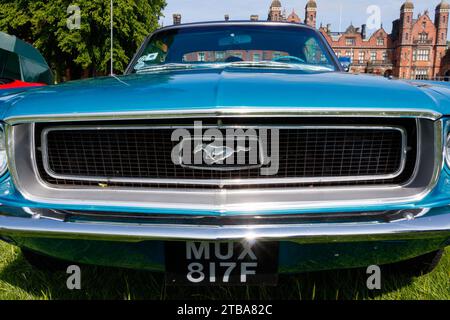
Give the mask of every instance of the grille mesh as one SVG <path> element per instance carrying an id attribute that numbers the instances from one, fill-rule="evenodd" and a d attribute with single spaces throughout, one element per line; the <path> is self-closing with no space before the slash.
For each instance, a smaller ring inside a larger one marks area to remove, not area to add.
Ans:
<path id="1" fill-rule="evenodd" d="M 171 159 L 172 148 L 178 143 L 171 141 L 172 129 L 157 129 L 153 128 L 139 129 L 130 129 L 84 130 L 73 129 L 60 131 L 50 131 L 47 136 L 48 166 L 53 173 L 68 177 L 63 179 L 51 177 L 44 169 L 41 151 L 37 151 L 38 168 L 42 177 L 50 184 L 63 185 L 88 185 L 95 186 L 99 184 L 95 177 L 120 178 L 170 179 L 179 180 L 179 187 L 183 186 L 182 179 L 197 179 L 201 180 L 218 179 L 260 179 L 263 187 L 265 178 L 310 178 L 364 176 L 381 176 L 396 173 L 401 166 L 402 144 L 402 136 L 400 131 L 393 129 L 307 128 L 279 129 L 279 172 L 272 176 L 262 176 L 260 169 L 244 169 L 232 171 L 216 171 L 187 168 L 174 164 Z M 321 182 L 296 185 L 329 185 L 378 184 L 397 183 L 398 178 L 382 180 Z M 151 186 L 168 187 L 164 184 L 152 185 L 145 183 L 110 183 L 109 186 L 146 187 Z M 409 147 L 405 170 L 412 171 L 415 159 L 414 151 Z M 70 177 L 92 177 L 91 181 L 78 181 Z M 408 178 L 409 174 L 403 174 L 400 178 Z"/>

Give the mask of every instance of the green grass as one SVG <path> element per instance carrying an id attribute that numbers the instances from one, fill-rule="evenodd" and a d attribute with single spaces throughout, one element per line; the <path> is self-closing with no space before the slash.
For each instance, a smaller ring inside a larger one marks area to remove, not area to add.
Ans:
<path id="1" fill-rule="evenodd" d="M 82 266 L 82 289 L 73 291 L 66 289 L 66 283 L 67 275 L 63 272 L 54 273 L 38 271 L 34 269 L 25 261 L 18 248 L 0 242 L 0 299 L 229 299 L 254 299 L 258 300 L 283 299 L 317 300 L 326 299 L 331 300 L 340 299 L 431 299 L 450 300 L 450 249 L 448 247 L 441 263 L 433 273 L 413 279 L 403 278 L 383 277 L 382 291 L 369 291 L 366 287 L 366 277 L 365 270 L 357 269 L 302 274 L 295 276 L 281 276 L 278 287 L 227 287 L 195 288 L 165 286 L 163 276 L 159 274 L 141 271 L 88 266 Z"/>

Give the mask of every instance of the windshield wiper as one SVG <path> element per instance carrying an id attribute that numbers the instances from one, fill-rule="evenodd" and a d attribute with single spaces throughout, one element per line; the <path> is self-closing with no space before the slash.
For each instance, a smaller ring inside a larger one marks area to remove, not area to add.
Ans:
<path id="1" fill-rule="evenodd" d="M 151 71 L 159 71 L 172 70 L 185 69 L 189 69 L 193 68 L 193 64 L 173 63 L 169 63 L 167 64 L 159 65 L 147 66 L 136 70 L 135 69 L 136 73 L 141 73 Z"/>
<path id="2" fill-rule="evenodd" d="M 136 70 L 136 73 L 152 72 L 156 71 L 156 72 L 160 71 L 173 70 L 185 70 L 192 69 L 213 68 L 219 68 L 224 66 L 224 64 L 222 63 L 203 63 L 199 64 L 177 63 L 168 63 L 166 64 L 160 65 L 156 65 L 144 67 Z"/>
<path id="3" fill-rule="evenodd" d="M 237 62 L 234 62 L 227 64 L 232 67 L 253 68 L 265 68 L 288 69 L 293 69 L 311 71 L 335 71 L 332 67 L 325 66 L 315 65 L 300 63 L 287 63 L 272 61 L 262 61 L 258 62 L 246 61 L 241 61 Z"/>
<path id="4" fill-rule="evenodd" d="M 259 62 L 251 61 L 240 61 L 236 62 L 232 62 L 227 64 L 228 66 L 235 67 L 241 67 L 246 68 L 250 67 L 257 68 L 275 68 L 286 69 L 295 68 L 293 64 L 284 63 L 272 61 L 257 61 Z"/>

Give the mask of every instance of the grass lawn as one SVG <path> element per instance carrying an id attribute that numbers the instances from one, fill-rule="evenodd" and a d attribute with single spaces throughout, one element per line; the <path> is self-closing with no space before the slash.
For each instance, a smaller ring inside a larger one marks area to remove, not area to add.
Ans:
<path id="1" fill-rule="evenodd" d="M 432 274 L 412 279 L 403 278 L 383 277 L 382 291 L 368 291 L 365 284 L 367 277 L 364 270 L 359 269 L 312 273 L 281 277 L 277 287 L 223 287 L 201 288 L 169 287 L 165 286 L 163 276 L 159 274 L 139 271 L 86 266 L 82 266 L 82 290 L 69 291 L 66 287 L 67 275 L 63 272 L 52 273 L 38 271 L 34 269 L 24 260 L 19 249 L 4 243 L 0 241 L 0 299 L 231 299 L 300 299 L 305 300 L 322 299 L 433 299 L 450 300 L 450 248 L 447 249 L 443 259 L 438 268 Z"/>

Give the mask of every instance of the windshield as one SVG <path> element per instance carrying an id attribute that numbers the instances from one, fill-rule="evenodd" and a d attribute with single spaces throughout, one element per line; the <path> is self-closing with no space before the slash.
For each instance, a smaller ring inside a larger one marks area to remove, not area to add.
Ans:
<path id="1" fill-rule="evenodd" d="M 317 72 L 336 71 L 337 67 L 321 39 L 315 31 L 308 28 L 273 26 L 220 26 L 187 27 L 178 29 L 171 29 L 157 33 L 148 41 L 132 68 L 133 72 L 141 72 L 156 69 L 175 68 L 211 67 L 215 65 L 230 64 L 234 66 L 271 67 L 296 67 L 306 71 Z"/>

